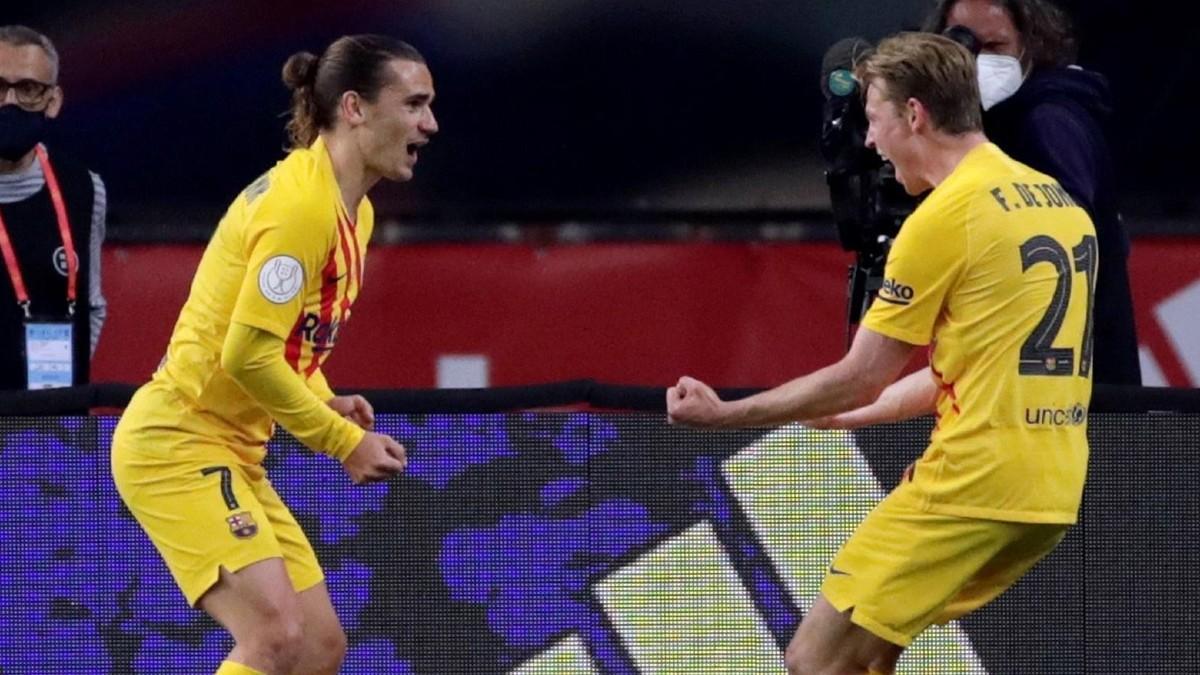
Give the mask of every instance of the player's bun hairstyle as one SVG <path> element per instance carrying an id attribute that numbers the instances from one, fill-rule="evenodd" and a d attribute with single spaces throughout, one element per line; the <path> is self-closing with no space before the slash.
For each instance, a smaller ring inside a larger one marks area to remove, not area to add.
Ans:
<path id="1" fill-rule="evenodd" d="M 342 37 L 333 42 L 320 57 L 306 51 L 297 52 L 288 58 L 283 67 L 282 80 L 292 93 L 292 105 L 287 130 L 292 148 L 308 147 L 315 141 L 320 131 L 331 129 L 336 122 L 338 105 L 343 94 L 348 91 L 355 91 L 367 102 L 375 102 L 381 89 L 391 78 L 386 64 L 397 59 L 425 64 L 425 59 L 414 47 L 402 41 L 382 35 L 365 34 Z"/>

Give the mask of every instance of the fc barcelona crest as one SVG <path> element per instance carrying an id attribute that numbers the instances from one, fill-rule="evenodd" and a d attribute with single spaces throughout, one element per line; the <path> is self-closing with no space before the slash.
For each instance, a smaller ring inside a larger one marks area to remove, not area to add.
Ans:
<path id="1" fill-rule="evenodd" d="M 243 512 L 226 517 L 226 520 L 229 525 L 233 535 L 239 538 L 250 538 L 256 535 L 258 531 L 258 527 L 250 512 Z"/>

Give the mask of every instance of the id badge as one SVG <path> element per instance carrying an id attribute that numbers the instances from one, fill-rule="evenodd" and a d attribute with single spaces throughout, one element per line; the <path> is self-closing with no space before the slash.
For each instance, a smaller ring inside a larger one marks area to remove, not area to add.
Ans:
<path id="1" fill-rule="evenodd" d="M 68 387 L 73 385 L 73 325 L 67 322 L 26 322 L 25 327 L 25 349 L 27 369 L 27 382 L 29 390 Z"/>

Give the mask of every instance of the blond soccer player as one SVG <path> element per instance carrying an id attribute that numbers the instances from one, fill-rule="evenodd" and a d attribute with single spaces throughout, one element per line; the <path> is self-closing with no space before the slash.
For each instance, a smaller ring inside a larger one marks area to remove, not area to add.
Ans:
<path id="1" fill-rule="evenodd" d="M 669 418 L 675 423 L 701 427 L 742 427 L 818 419 L 817 425 L 845 428 L 933 413 L 939 420 L 926 450 L 897 487 L 865 518 L 831 563 L 819 596 L 785 651 L 789 673 L 891 673 L 903 649 L 928 626 L 958 618 L 997 597 L 1055 547 L 1078 516 L 1088 457 L 1086 426 L 1091 389 L 1091 308 L 1098 259 L 1095 232 L 1089 217 L 1053 179 L 1007 157 L 983 135 L 974 57 L 961 46 L 937 35 L 909 33 L 889 38 L 856 67 L 869 123 L 867 143 L 895 165 L 897 178 L 911 195 L 931 191 L 903 225 L 887 259 L 884 284 L 845 357 L 837 363 L 750 398 L 725 403 L 705 384 L 685 376 L 666 393 Z M 914 350 L 928 347 L 931 366 L 896 382 Z"/>

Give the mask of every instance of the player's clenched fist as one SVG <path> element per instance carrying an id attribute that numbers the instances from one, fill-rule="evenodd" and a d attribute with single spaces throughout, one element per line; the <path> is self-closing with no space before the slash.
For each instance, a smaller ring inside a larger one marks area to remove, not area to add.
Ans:
<path id="1" fill-rule="evenodd" d="M 672 424 L 704 428 L 718 426 L 722 423 L 723 403 L 711 387 L 695 379 L 685 376 L 680 378 L 677 384 L 667 390 L 667 402 L 668 421 Z"/>
<path id="2" fill-rule="evenodd" d="M 404 470 L 407 463 L 405 448 L 389 436 L 368 431 L 343 464 L 353 483 L 360 484 L 383 480 Z"/>

